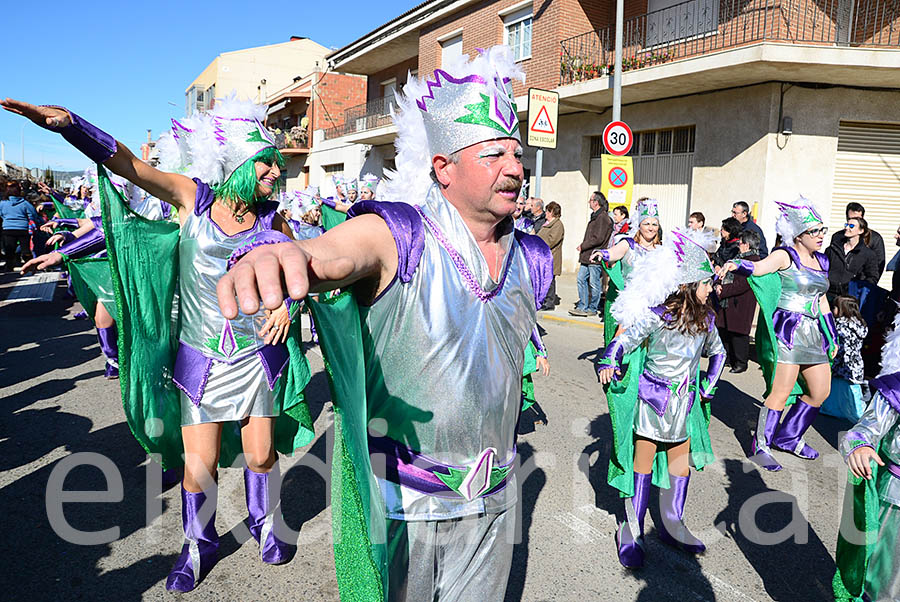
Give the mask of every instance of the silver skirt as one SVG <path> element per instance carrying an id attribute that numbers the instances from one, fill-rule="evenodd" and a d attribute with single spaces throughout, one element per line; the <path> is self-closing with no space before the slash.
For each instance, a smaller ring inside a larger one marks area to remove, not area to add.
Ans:
<path id="1" fill-rule="evenodd" d="M 687 426 L 688 411 L 691 397 L 695 394 L 692 390 L 683 395 L 672 394 L 662 416 L 660 416 L 650 404 L 638 399 L 634 427 L 635 434 L 644 438 L 660 442 L 673 443 L 681 442 L 688 439 Z"/>
<path id="2" fill-rule="evenodd" d="M 823 341 L 823 336 L 819 328 L 818 319 L 803 315 L 794 335 L 793 349 L 789 349 L 778 339 L 778 355 L 777 362 L 785 364 L 806 365 L 812 365 L 828 363 L 828 358 L 822 349 Z"/>
<path id="3" fill-rule="evenodd" d="M 183 426 L 214 422 L 239 421 L 251 416 L 258 417 L 272 417 L 277 416 L 275 409 L 275 393 L 269 390 L 265 371 L 258 355 L 255 353 L 231 365 L 213 360 L 208 376 L 207 384 L 198 408 L 185 393 L 181 391 L 181 421 Z"/>

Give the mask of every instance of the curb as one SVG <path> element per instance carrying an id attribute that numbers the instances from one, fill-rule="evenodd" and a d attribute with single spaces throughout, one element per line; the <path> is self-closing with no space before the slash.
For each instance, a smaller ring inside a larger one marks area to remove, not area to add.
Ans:
<path id="1" fill-rule="evenodd" d="M 542 319 L 546 319 L 557 322 L 576 325 L 582 327 L 586 327 L 600 329 L 604 328 L 603 322 L 592 322 L 585 320 L 572 319 L 556 316 L 549 314 L 538 314 L 538 322 Z"/>

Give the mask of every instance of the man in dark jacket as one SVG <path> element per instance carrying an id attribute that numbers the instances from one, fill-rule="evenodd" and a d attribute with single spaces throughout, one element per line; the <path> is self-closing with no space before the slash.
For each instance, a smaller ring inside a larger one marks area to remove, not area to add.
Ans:
<path id="1" fill-rule="evenodd" d="M 759 257 L 764 258 L 769 254 L 765 237 L 761 229 L 753 220 L 750 214 L 749 204 L 744 201 L 738 201 L 733 204 L 732 212 L 732 216 L 740 222 L 745 230 L 749 230 L 755 232 L 759 238 Z"/>
<path id="2" fill-rule="evenodd" d="M 886 253 L 883 238 L 878 232 L 870 229 L 869 241 L 867 245 L 875 254 L 877 263 L 879 280 L 884 271 L 886 266 Z M 848 221 L 852 218 L 865 218 L 865 210 L 864 206 L 857 202 L 851 202 L 847 204 L 845 211 L 845 216 Z M 843 234 L 843 230 L 838 230 L 833 234 L 831 244 L 835 244 L 835 239 L 840 238 Z"/>
<path id="3" fill-rule="evenodd" d="M 741 373 L 747 371 L 749 359 L 749 335 L 757 306 L 757 302 L 746 277 L 730 271 L 716 288 L 719 306 L 716 312 L 716 325 L 726 350 L 727 360 L 731 367 L 730 373 Z M 738 257 L 750 261 L 760 261 L 758 252 L 759 238 L 757 234 L 749 229 L 741 232 L 738 245 L 739 251 Z"/>
<path id="4" fill-rule="evenodd" d="M 42 223 L 34 206 L 22 197 L 22 191 L 19 182 L 11 179 L 7 184 L 7 199 L 0 201 L 0 219 L 3 225 L 3 247 L 6 260 L 5 271 L 13 270 L 17 266 L 20 259 L 16 252 L 17 246 L 21 246 L 22 254 L 30 254 L 30 243 L 29 220 L 38 226 Z"/>
<path id="5" fill-rule="evenodd" d="M 574 310 L 569 311 L 570 315 L 584 317 L 593 315 L 598 313 L 602 292 L 602 267 L 598 264 L 592 264 L 590 260 L 591 255 L 594 250 L 607 248 L 613 227 L 612 220 L 608 213 L 608 203 L 606 198 L 599 190 L 591 194 L 589 201 L 589 206 L 591 213 L 582 243 L 578 246 L 580 267 L 577 276 L 577 287 L 579 298 Z"/>
<path id="6" fill-rule="evenodd" d="M 529 198 L 530 207 L 526 203 L 526 217 L 532 220 L 535 234 L 539 233 L 543 226 L 547 221 L 547 216 L 544 210 L 544 201 L 540 198 Z"/>

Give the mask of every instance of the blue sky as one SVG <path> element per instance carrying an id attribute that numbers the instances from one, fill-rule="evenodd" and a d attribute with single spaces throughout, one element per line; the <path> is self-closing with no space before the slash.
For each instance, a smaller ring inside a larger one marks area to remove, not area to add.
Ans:
<path id="1" fill-rule="evenodd" d="M 63 2 L 51 0 L 38 6 L 25 2 L 4 2 L 2 34 L 5 61 L 0 77 L 0 97 L 10 97 L 34 103 L 64 105 L 110 133 L 137 152 L 149 128 L 155 137 L 168 126 L 170 118 L 184 115 L 184 89 L 219 53 L 286 41 L 293 35 L 308 37 L 325 46 L 339 48 L 420 3 L 421 0 L 392 0 L 385 2 L 354 0 L 257 3 L 222 0 L 201 2 L 160 0 L 148 2 Z M 26 165 L 63 170 L 83 169 L 89 162 L 58 136 L 6 111 L 0 111 L 0 141 L 5 144 L 6 160 L 21 164 L 23 132 Z"/>

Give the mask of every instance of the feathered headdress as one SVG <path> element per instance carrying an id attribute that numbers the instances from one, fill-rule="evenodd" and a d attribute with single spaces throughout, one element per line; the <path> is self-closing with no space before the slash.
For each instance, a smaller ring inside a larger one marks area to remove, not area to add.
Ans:
<path id="1" fill-rule="evenodd" d="M 374 193 L 376 190 L 380 179 L 372 173 L 367 173 L 361 177 L 359 181 L 360 187 L 366 188 L 370 190 Z"/>
<path id="2" fill-rule="evenodd" d="M 449 155 L 464 148 L 483 141 L 504 138 L 520 139 L 517 110 L 512 91 L 512 79 L 524 81 L 524 72 L 515 62 L 509 46 L 499 45 L 481 52 L 470 62 L 468 55 L 459 56 L 434 72 L 431 79 L 419 79 L 409 76 L 402 95 L 397 95 L 397 110 L 392 109 L 392 117 L 397 129 L 396 150 L 396 171 L 387 170 L 384 196 L 389 200 L 421 202 L 431 185 L 432 158 L 436 155 Z"/>
<path id="3" fill-rule="evenodd" d="M 161 136 L 157 146 L 159 150 L 159 168 L 164 171 L 180 173 L 197 178 L 211 186 L 218 186 L 225 182 L 237 168 L 263 150 L 275 146 L 262 122 L 266 114 L 266 107 L 249 101 L 241 101 L 233 94 L 227 98 L 217 99 L 212 111 L 194 114 L 180 121 L 172 120 L 173 128 Z"/>
<path id="4" fill-rule="evenodd" d="M 893 328 L 887 335 L 882 350 L 881 369 L 879 377 L 900 372 L 900 311 L 894 317 Z"/>
<path id="5" fill-rule="evenodd" d="M 664 244 L 638 257 L 635 262 L 624 289 L 617 297 L 611 308 L 611 313 L 618 323 L 626 328 L 651 315 L 650 308 L 660 305 L 683 284 L 703 281 L 714 276 L 714 270 L 708 254 L 709 250 L 715 248 L 715 236 L 711 232 L 697 231 L 684 231 L 677 229 L 671 233 Z"/>
<path id="6" fill-rule="evenodd" d="M 782 244 L 791 245 L 796 237 L 817 224 L 824 224 L 823 214 L 813 202 L 802 196 L 792 203 L 774 201 L 780 212 L 780 214 L 776 222 L 776 232 L 782 236 Z"/>

